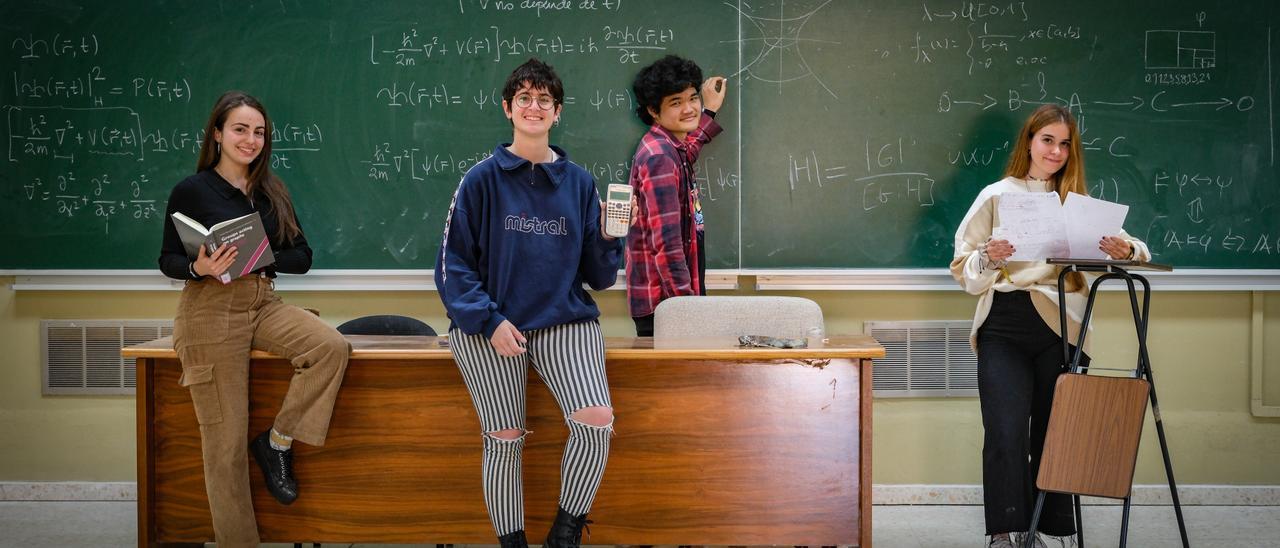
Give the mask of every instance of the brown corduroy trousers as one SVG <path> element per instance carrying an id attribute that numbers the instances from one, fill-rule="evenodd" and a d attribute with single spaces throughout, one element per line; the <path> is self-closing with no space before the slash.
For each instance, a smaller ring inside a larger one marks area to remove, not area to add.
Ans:
<path id="1" fill-rule="evenodd" d="M 276 431 L 313 446 L 323 446 L 334 405 L 350 355 L 350 345 L 341 334 L 313 314 L 295 306 L 287 305 L 274 293 L 272 279 L 249 274 L 225 285 L 211 278 L 186 282 L 174 323 L 174 343 L 183 367 L 180 383 L 189 389 L 200 427 L 205 480 L 217 543 L 221 547 L 258 546 L 259 540 L 250 491 L 248 432 L 249 407 L 248 386 L 251 349 L 264 350 L 290 359 L 295 371 L 274 425 Z"/>

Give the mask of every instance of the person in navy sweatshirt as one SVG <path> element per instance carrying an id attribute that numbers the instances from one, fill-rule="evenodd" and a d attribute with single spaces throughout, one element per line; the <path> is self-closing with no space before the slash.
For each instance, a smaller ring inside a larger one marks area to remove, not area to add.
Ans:
<path id="1" fill-rule="evenodd" d="M 557 515 L 544 544 L 552 548 L 580 545 L 582 529 L 605 469 L 613 427 L 613 413 L 605 372 L 603 340 L 598 320 L 599 310 L 582 284 L 601 291 L 615 284 L 622 256 L 623 242 L 603 234 L 600 198 L 592 175 L 569 160 L 566 151 L 549 144 L 550 129 L 559 121 L 564 95 L 562 83 L 551 66 L 532 58 L 511 72 L 503 89 L 503 110 L 513 127 L 513 142 L 497 145 L 492 156 L 476 164 L 464 175 L 451 203 L 434 281 L 450 319 L 450 347 L 476 408 L 483 431 L 482 477 L 486 506 L 501 547 L 525 547 L 521 455 L 527 433 L 525 411 L 527 370 L 530 365 L 540 374 L 562 410 L 569 432 L 563 462 Z"/>

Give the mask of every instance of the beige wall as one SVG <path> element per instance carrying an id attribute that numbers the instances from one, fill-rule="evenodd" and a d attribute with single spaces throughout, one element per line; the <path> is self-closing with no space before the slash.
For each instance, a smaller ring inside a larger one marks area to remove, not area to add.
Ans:
<path id="1" fill-rule="evenodd" d="M 15 292 L 8 288 L 14 278 L 0 277 L 0 446 L 0 481 L 130 481 L 134 479 L 134 414 L 132 397 L 93 397 L 41 396 L 40 384 L 39 320 L 44 319 L 151 319 L 172 317 L 177 292 Z M 1249 411 L 1250 383 L 1249 355 L 1252 296 L 1247 292 L 1155 293 L 1150 339 L 1156 381 L 1179 483 L 1280 485 L 1280 468 L 1270 462 L 1280 451 L 1280 418 L 1254 418 Z M 947 399 L 883 399 L 874 405 L 874 482 L 880 484 L 980 484 L 981 425 L 976 398 Z M 959 292 L 787 292 L 816 300 L 825 312 L 828 333 L 858 333 L 868 320 L 970 319 L 975 299 Z M 448 325 L 435 292 L 301 292 L 284 294 L 287 302 L 317 309 L 332 324 L 365 314 L 388 313 L 417 316 L 441 331 Z M 1137 357 L 1127 304 L 1115 294 L 1104 301 L 1096 315 L 1095 364 L 1131 368 Z M 1266 403 L 1280 406 L 1280 295 L 1272 295 L 1265 304 L 1265 362 L 1272 375 L 1266 391 Z M 633 333 L 622 291 L 599 293 L 606 336 L 627 336 Z M 1154 484 L 1164 481 L 1154 427 L 1148 418 L 1135 483 Z"/>

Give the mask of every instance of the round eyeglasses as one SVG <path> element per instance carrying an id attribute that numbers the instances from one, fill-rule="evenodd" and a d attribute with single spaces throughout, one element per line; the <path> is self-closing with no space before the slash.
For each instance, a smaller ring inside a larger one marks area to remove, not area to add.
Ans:
<path id="1" fill-rule="evenodd" d="M 528 94 L 519 94 L 514 99 L 515 105 L 520 108 L 530 108 L 535 102 L 540 110 L 552 110 L 555 105 L 555 98 L 549 95 L 543 95 L 535 96 Z"/>

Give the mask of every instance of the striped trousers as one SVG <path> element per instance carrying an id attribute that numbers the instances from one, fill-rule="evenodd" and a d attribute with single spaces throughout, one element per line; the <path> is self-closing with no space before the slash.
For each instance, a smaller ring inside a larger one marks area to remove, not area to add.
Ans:
<path id="1" fill-rule="evenodd" d="M 450 331 L 450 347 L 470 394 L 484 432 L 482 470 L 485 502 L 497 536 L 524 529 L 523 489 L 521 468 L 524 440 L 527 434 L 526 420 L 527 372 L 531 364 L 549 389 L 560 408 L 569 429 L 569 435 L 562 460 L 559 505 L 575 517 L 588 513 L 603 476 L 608 455 L 612 425 L 595 426 L 576 421 L 569 416 L 582 408 L 597 406 L 611 407 L 605 368 L 603 339 L 598 321 L 593 320 L 522 332 L 527 340 L 526 353 L 513 357 L 501 357 L 483 334 L 469 335 L 456 328 Z M 522 431 L 519 439 L 509 440 L 493 437 L 492 433 L 509 429 Z"/>

